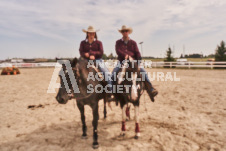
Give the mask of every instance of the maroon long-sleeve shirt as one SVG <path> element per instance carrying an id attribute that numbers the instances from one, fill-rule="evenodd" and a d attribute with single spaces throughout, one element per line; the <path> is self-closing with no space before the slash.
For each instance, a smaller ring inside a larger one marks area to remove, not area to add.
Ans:
<path id="1" fill-rule="evenodd" d="M 124 60 L 126 55 L 128 55 L 132 57 L 133 59 L 140 60 L 141 58 L 141 56 L 139 50 L 137 46 L 137 43 L 133 40 L 132 39 L 128 40 L 127 44 L 124 43 L 123 39 L 120 39 L 116 41 L 116 47 L 115 45 L 116 52 L 118 56 L 118 60 L 121 61 L 123 61 Z"/>
<path id="2" fill-rule="evenodd" d="M 80 54 L 82 57 L 86 58 L 85 55 L 85 53 L 89 53 L 89 56 L 93 55 L 94 57 L 95 55 L 95 59 L 99 59 L 102 58 L 103 53 L 103 49 L 102 42 L 97 40 L 95 40 L 90 44 L 87 39 L 82 41 L 81 41 L 79 50 Z"/>

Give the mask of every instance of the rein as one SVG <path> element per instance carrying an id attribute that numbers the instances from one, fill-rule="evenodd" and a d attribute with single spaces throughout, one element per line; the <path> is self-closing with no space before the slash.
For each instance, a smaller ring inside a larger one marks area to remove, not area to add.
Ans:
<path id="1" fill-rule="evenodd" d="M 83 97 L 74 97 L 76 96 L 72 97 L 76 99 L 76 100 L 80 100 L 89 98 L 93 93 L 90 93 L 90 94 Z"/>

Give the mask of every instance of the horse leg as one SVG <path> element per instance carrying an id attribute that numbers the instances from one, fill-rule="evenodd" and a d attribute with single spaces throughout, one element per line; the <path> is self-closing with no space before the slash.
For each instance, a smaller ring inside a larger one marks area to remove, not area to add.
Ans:
<path id="1" fill-rule="evenodd" d="M 98 124 L 99 115 L 98 110 L 98 103 L 97 103 L 92 107 L 93 113 L 93 123 L 92 121 L 93 127 L 93 148 L 95 149 L 99 147 L 98 138 L 97 128 Z"/>
<path id="2" fill-rule="evenodd" d="M 87 138 L 87 128 L 85 120 L 84 107 L 85 106 L 78 103 L 77 104 L 77 105 L 79 109 L 81 114 L 82 128 L 83 131 L 82 138 L 85 139 Z"/>
<path id="3" fill-rule="evenodd" d="M 140 133 L 139 122 L 139 106 L 135 105 L 137 106 L 133 106 L 135 107 L 135 137 L 133 138 L 138 139 L 140 137 Z"/>
<path id="4" fill-rule="evenodd" d="M 107 115 L 106 103 L 107 101 L 107 95 L 105 93 L 104 100 L 104 113 L 103 111 L 104 115 L 104 119 L 106 119 Z"/>
<path id="5" fill-rule="evenodd" d="M 126 110 L 127 106 L 125 105 L 123 105 L 122 108 L 122 121 L 121 134 L 123 137 L 125 135 L 126 127 L 125 128 L 126 116 Z"/>
<path id="6" fill-rule="evenodd" d="M 126 120 L 129 121 L 130 119 L 130 106 L 127 106 L 126 109 Z"/>

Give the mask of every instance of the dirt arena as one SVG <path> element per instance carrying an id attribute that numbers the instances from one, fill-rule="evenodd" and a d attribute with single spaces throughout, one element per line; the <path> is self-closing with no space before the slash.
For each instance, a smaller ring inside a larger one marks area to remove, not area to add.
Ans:
<path id="1" fill-rule="evenodd" d="M 99 108 L 100 118 L 98 127 L 99 135 L 99 142 L 100 146 L 98 150 L 134 150 L 169 151 L 173 150 L 182 151 L 211 150 L 215 151 L 226 150 L 226 70 L 201 70 L 157 69 L 152 69 L 148 71 L 155 72 L 160 71 L 165 73 L 170 72 L 176 72 L 176 76 L 181 80 L 178 82 L 164 81 L 153 81 L 154 86 L 159 90 L 159 94 L 153 104 L 146 94 L 141 97 L 140 114 L 140 121 L 141 137 L 137 140 L 133 139 L 135 126 L 133 119 L 134 111 L 132 107 L 131 111 L 132 119 L 126 123 L 127 131 L 126 136 L 122 139 L 118 138 L 121 126 L 121 109 L 112 102 L 112 110 L 108 107 L 107 119 L 103 120 L 103 101 L 99 101 Z M 74 100 L 69 101 L 67 105 L 59 105 L 55 99 L 56 94 L 47 94 L 47 90 L 53 73 L 54 68 L 41 68 L 37 69 L 21 69 L 22 75 L 0 76 L 0 151 L 10 150 L 49 151 L 53 150 L 55 151 L 64 150 L 68 151 L 77 150 L 92 150 L 92 116 L 90 106 L 85 106 L 86 121 L 88 128 L 88 140 L 81 139 L 82 129 L 82 125 L 80 119 L 80 113 L 76 105 L 74 107 Z M 33 108 L 28 108 L 29 105 L 37 105 Z"/>

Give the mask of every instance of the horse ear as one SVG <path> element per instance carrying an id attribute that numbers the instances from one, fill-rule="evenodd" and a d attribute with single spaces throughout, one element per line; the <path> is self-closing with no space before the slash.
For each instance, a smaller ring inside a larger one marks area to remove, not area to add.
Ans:
<path id="1" fill-rule="evenodd" d="M 61 66 L 62 64 L 62 68 L 66 69 L 66 66 L 64 61 L 62 61 L 64 60 L 56 57 L 56 62 L 60 64 Z"/>
<path id="2" fill-rule="evenodd" d="M 71 62 L 71 66 L 74 67 L 75 67 L 78 61 L 79 60 L 75 57 Z"/>

